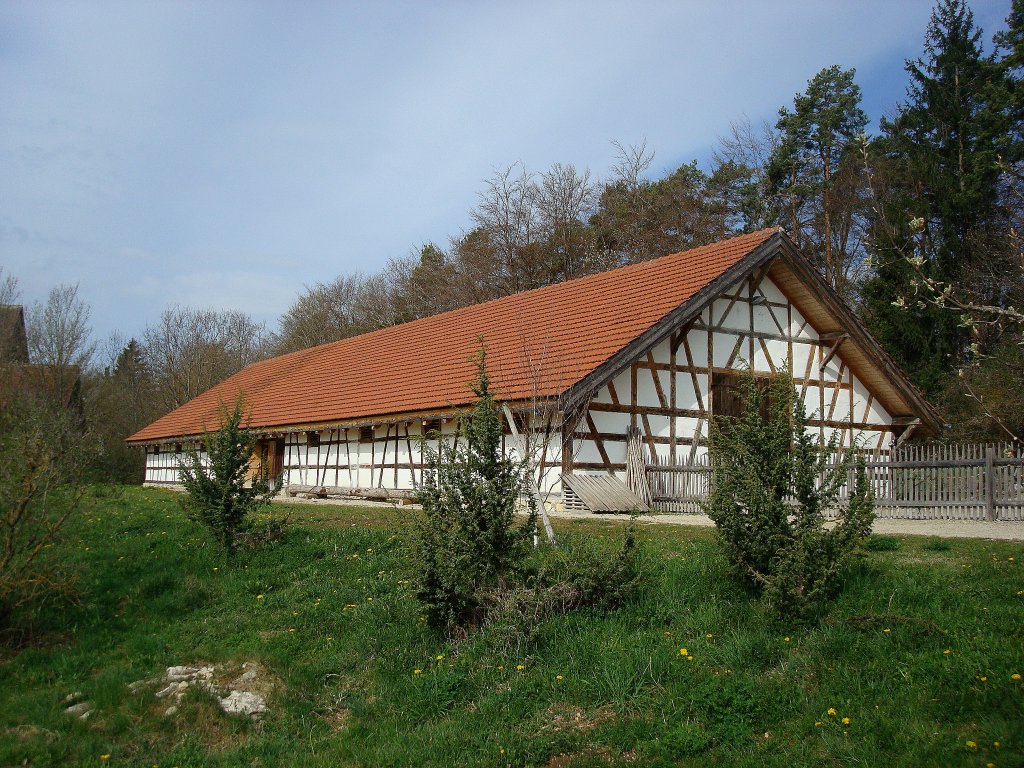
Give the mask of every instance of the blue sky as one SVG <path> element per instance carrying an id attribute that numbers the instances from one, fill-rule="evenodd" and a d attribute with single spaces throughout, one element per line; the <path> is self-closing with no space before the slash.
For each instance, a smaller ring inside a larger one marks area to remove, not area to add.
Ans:
<path id="1" fill-rule="evenodd" d="M 825 65 L 855 66 L 873 124 L 905 94 L 904 59 L 920 56 L 931 0 L 830 0 L 722 2 L 288 2 L 60 2 L 5 0 L 0 13 L 0 266 L 18 278 L 25 303 L 41 299 L 56 282 L 79 282 L 99 340 L 115 330 L 136 336 L 170 304 L 240 309 L 272 326 L 306 284 L 357 271 L 370 272 L 430 240 L 444 244 L 466 226 L 483 178 L 518 160 L 538 172 L 559 161 L 589 168 L 600 178 L 614 161 L 613 140 L 655 149 L 654 176 L 695 159 L 705 165 L 716 141 L 736 118 L 769 119 Z M 976 18 L 988 41 L 1009 11 L 1009 1 L 973 0 Z"/>

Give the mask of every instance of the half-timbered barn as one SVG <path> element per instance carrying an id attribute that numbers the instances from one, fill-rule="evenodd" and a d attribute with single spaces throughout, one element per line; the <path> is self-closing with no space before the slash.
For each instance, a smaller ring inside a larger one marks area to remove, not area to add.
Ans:
<path id="1" fill-rule="evenodd" d="M 261 437 L 258 461 L 287 488 L 331 492 L 411 493 L 422 481 L 425 447 L 456 431 L 460 411 L 471 403 L 477 353 L 484 344 L 492 383 L 506 407 L 506 446 L 533 460 L 540 492 L 557 504 L 565 477 L 608 476 L 625 480 L 630 460 L 687 462 L 705 454 L 710 418 L 736 409 L 738 380 L 747 370 L 768 378 L 783 368 L 791 373 L 821 438 L 870 451 L 884 450 L 915 432 L 936 434 L 943 421 L 783 231 L 772 228 L 686 251 L 506 297 L 255 363 L 129 438 L 129 442 L 146 448 L 146 482 L 175 483 L 178 454 L 219 423 L 219 409 L 244 397 L 250 425 Z"/>

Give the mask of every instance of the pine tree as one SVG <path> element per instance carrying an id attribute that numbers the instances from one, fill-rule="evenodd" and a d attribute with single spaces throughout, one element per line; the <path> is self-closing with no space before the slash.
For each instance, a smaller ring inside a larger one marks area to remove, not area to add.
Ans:
<path id="1" fill-rule="evenodd" d="M 858 153 L 868 118 L 860 106 L 862 92 L 854 80 L 855 71 L 833 66 L 822 70 L 809 81 L 805 92 L 795 97 L 792 111 L 782 107 L 776 127 L 780 134 L 780 142 L 768 161 L 768 180 L 782 213 L 781 220 L 805 252 L 816 260 L 826 280 L 841 293 L 849 295 L 852 291 L 857 262 L 857 231 L 861 205 L 861 163 Z"/>
<path id="2" fill-rule="evenodd" d="M 881 121 L 882 135 L 872 146 L 876 167 L 875 206 L 869 237 L 877 273 L 863 291 L 865 313 L 872 330 L 929 394 L 936 394 L 945 376 L 966 358 L 971 337 L 956 314 L 935 306 L 934 297 L 922 295 L 921 276 L 949 285 L 971 279 L 982 300 L 990 300 L 1000 287 L 982 278 L 993 243 L 1006 226 L 999 194 L 999 152 L 1005 145 L 1006 121 L 998 102 L 1000 76 L 993 58 L 984 54 L 971 10 L 963 0 L 941 0 L 933 12 L 926 33 L 923 56 L 905 64 L 911 80 L 907 96 L 894 119 Z"/>

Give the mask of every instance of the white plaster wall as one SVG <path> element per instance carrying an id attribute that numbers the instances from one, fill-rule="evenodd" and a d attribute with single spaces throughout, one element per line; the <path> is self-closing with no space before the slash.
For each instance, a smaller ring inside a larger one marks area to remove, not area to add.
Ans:
<path id="1" fill-rule="evenodd" d="M 625 435 L 628 430 L 630 422 L 630 416 L 625 413 L 621 413 L 598 411 L 592 411 L 590 415 L 598 432 L 617 433 Z"/>
<path id="2" fill-rule="evenodd" d="M 178 461 L 184 458 L 184 452 L 191 447 L 199 447 L 194 443 L 184 443 L 183 448 L 183 453 L 175 453 L 174 444 L 160 446 L 160 453 L 154 453 L 152 447 L 146 447 L 144 482 L 151 483 L 180 483 Z M 208 455 L 202 450 L 198 450 L 199 456 L 204 468 L 209 466 Z"/>

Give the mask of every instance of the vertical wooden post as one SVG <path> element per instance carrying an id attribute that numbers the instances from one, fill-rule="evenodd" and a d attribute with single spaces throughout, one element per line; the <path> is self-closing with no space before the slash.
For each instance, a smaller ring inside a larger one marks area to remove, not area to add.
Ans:
<path id="1" fill-rule="evenodd" d="M 985 461 L 985 507 L 987 520 L 991 521 L 995 521 L 996 517 L 995 508 L 995 469 L 994 465 L 995 449 L 992 445 L 986 448 Z"/>

